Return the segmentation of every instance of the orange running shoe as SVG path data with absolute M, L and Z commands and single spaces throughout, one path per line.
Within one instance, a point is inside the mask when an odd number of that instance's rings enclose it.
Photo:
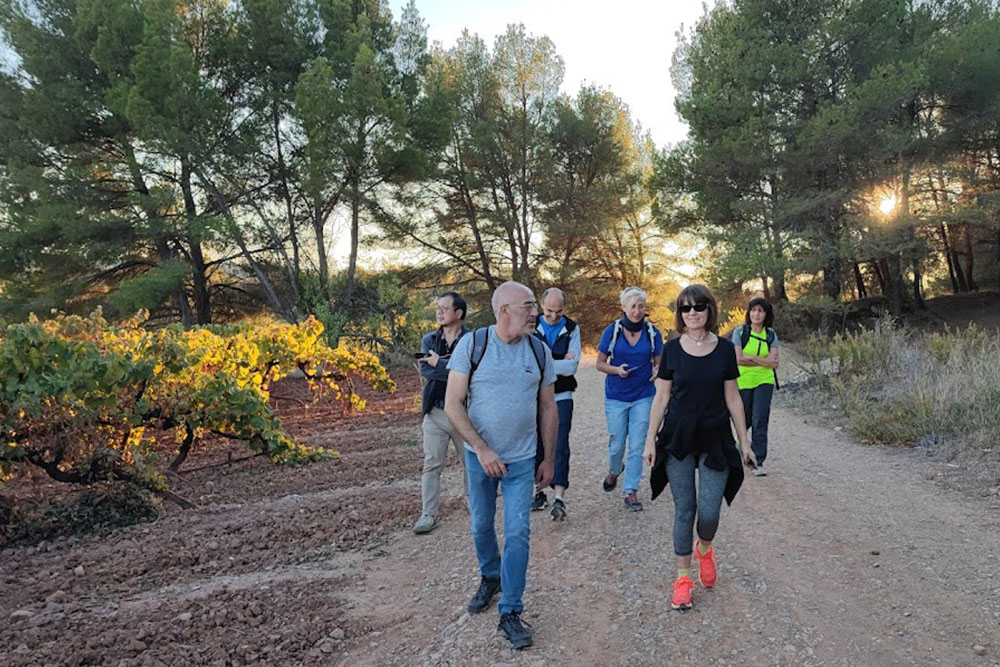
M 714 557 L 714 545 L 710 547 L 706 553 L 702 554 L 698 547 L 700 540 L 695 543 L 695 554 L 699 563 L 699 571 L 698 573 L 699 581 L 706 589 L 715 586 L 717 575 Z
M 692 591 L 694 587 L 693 581 L 687 576 L 677 577 L 674 583 L 674 589 L 671 604 L 672 609 L 677 610 L 684 610 L 692 608 Z

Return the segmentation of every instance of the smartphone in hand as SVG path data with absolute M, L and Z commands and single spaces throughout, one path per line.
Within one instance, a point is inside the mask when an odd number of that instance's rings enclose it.
M 426 358 L 430 356 L 430 353 L 426 352 L 417 352 L 413 354 L 413 358 L 418 360 Z

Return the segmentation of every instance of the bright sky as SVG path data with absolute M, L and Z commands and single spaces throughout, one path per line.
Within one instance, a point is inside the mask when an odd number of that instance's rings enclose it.
M 686 136 L 686 127 L 675 113 L 669 68 L 677 40 L 675 34 L 682 26 L 687 33 L 704 13 L 703 0 L 504 0 L 497 2 L 458 0 L 416 0 L 416 5 L 428 28 L 428 40 L 441 42 L 446 48 L 452 46 L 464 28 L 481 36 L 491 48 L 495 37 L 504 32 L 509 23 L 524 23 L 529 34 L 549 36 L 565 64 L 564 93 L 575 94 L 584 82 L 608 88 L 630 107 L 633 117 L 649 130 L 658 146 L 677 143 Z M 397 21 L 409 0 L 389 0 Z M 711 7 L 716 0 L 704 0 Z
M 629 106 L 633 117 L 647 129 L 659 147 L 683 141 L 687 130 L 675 112 L 669 71 L 678 29 L 688 33 L 705 11 L 705 4 L 713 6 L 716 0 L 517 0 L 486 1 L 479 0 L 415 0 L 428 29 L 429 41 L 439 42 L 446 48 L 453 45 L 463 29 L 479 34 L 491 48 L 496 36 L 504 32 L 509 23 L 524 23 L 529 34 L 549 36 L 565 65 L 564 92 L 574 95 L 585 82 L 608 88 Z M 341 221 L 336 220 L 331 258 L 336 263 L 347 254 L 348 236 Z M 393 14 L 397 21 L 409 0 L 389 0 Z M 0 49 L 0 62 L 11 55 Z

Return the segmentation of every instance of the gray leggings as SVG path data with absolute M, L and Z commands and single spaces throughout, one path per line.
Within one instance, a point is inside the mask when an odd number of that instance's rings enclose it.
M 697 511 L 697 531 L 699 538 L 705 541 L 712 541 L 718 528 L 722 499 L 728 476 L 728 469 L 720 471 L 709 468 L 706 464 L 706 455 L 701 455 L 697 468 L 699 480 L 697 492 L 695 485 L 696 456 L 691 454 L 680 461 L 671 454 L 667 454 L 666 469 L 675 509 L 673 536 L 674 548 L 676 556 L 687 556 L 693 553 L 693 530 Z

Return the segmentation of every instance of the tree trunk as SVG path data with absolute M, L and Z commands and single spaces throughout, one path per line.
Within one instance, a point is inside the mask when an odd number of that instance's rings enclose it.
M 329 298 L 329 267 L 325 239 L 325 228 L 326 218 L 322 208 L 317 202 L 313 207 L 312 223 L 318 258 L 318 278 L 321 292 L 325 298 Z
M 968 285 L 969 291 L 978 291 L 978 286 L 975 280 L 974 271 L 974 252 L 970 225 L 966 224 L 963 227 L 963 240 L 966 259 L 965 272 Z
M 827 249 L 828 255 L 825 262 L 822 266 L 823 277 L 822 282 L 824 296 L 834 301 L 839 300 L 843 281 L 842 268 L 842 263 L 839 250 L 839 226 L 833 211 L 828 210 L 825 212 L 827 219 L 827 230 L 828 236 L 826 240 L 829 245 Z
M 780 271 L 774 276 L 776 296 L 779 301 L 789 301 L 786 289 L 786 285 L 784 271 Z
M 774 259 L 778 262 L 778 267 L 784 267 L 784 245 L 780 230 L 777 223 L 779 210 L 778 177 L 775 175 L 769 178 L 769 198 L 771 206 L 771 217 L 769 229 L 769 239 Z M 775 297 L 781 301 L 788 301 L 785 285 L 784 269 L 780 268 L 772 275 Z
M 943 222 L 939 224 L 939 232 L 943 243 L 944 253 L 948 270 L 949 278 L 952 286 L 953 294 L 959 293 L 959 285 L 955 269 L 955 265 L 946 227 Z
M 285 204 L 286 221 L 289 229 L 289 236 L 292 247 L 291 287 L 297 299 L 301 291 L 298 278 L 301 274 L 300 251 L 291 192 L 288 183 L 288 170 L 284 160 L 280 131 L 280 115 L 277 105 L 273 105 L 272 110 L 274 135 L 280 182 L 280 194 Z
M 772 301 L 771 296 L 771 292 L 769 288 L 769 281 L 767 275 L 761 274 L 763 296 L 769 303 Z
M 190 252 L 192 268 L 192 289 L 195 306 L 195 312 L 197 323 L 201 325 L 211 324 L 212 320 L 210 297 L 208 289 L 207 268 L 200 243 L 193 240 L 190 243 Z
M 903 313 L 903 284 L 901 264 L 901 259 L 898 253 L 893 252 L 889 254 L 885 261 L 886 277 L 886 296 L 890 313 L 892 316 L 897 317 Z
M 871 262 L 878 280 L 880 291 L 883 297 L 887 297 L 888 292 L 886 279 L 887 269 L 886 262 L 884 258 L 873 260 Z
M 288 322 L 297 322 L 294 313 L 289 310 L 282 301 L 272 283 L 251 253 L 242 230 L 234 217 L 228 202 L 223 194 L 201 169 L 193 166 L 193 171 L 198 175 L 201 182 L 201 186 L 205 188 L 214 201 L 217 208 L 227 223 L 229 231 L 240 252 L 241 256 L 246 260 L 268 298 L 273 311 Z
M 356 179 L 352 184 L 351 201 L 351 223 L 350 254 L 345 287 L 340 301 L 346 306 L 351 302 L 355 284 L 360 231 L 360 193 L 359 184 Z
M 839 299 L 841 291 L 841 279 L 840 274 L 839 259 L 833 258 L 827 264 L 823 266 L 823 277 L 822 281 L 823 287 L 823 295 L 835 301 Z
M 468 183 L 468 174 L 459 139 L 456 135 L 456 156 L 459 182 L 458 186 L 462 200 L 462 205 L 476 244 L 476 251 L 481 267 L 481 271 L 490 292 L 494 291 L 499 284 L 498 280 L 494 278 L 486 251 L 479 225 L 478 210 Z
M 913 292 L 914 302 L 918 310 L 926 310 L 926 305 L 923 298 L 922 291 L 922 273 L 919 267 L 919 263 L 915 260 L 912 267 L 913 275 Z
M 868 295 L 867 289 L 864 280 L 863 274 L 857 261 L 852 262 L 853 272 L 858 298 L 860 300 L 866 299 Z
M 192 172 L 187 158 L 181 158 L 181 187 L 187 222 L 189 252 L 192 274 L 192 288 L 195 305 L 196 322 L 200 325 L 210 324 L 212 320 L 211 308 L 206 271 L 206 265 L 201 246 L 201 237 L 197 230 L 196 220 L 197 212 L 192 190 L 191 179 Z
M 132 146 L 129 142 L 124 141 L 122 147 L 134 187 L 140 196 L 140 205 L 147 217 L 149 223 L 158 230 L 155 235 L 155 243 L 160 261 L 170 261 L 176 259 L 177 254 L 170 246 L 169 240 L 164 232 L 165 224 L 163 217 L 150 199 L 149 191 L 142 174 Z M 192 324 L 192 314 L 183 283 L 175 292 L 174 298 L 182 325 L 186 328 Z

